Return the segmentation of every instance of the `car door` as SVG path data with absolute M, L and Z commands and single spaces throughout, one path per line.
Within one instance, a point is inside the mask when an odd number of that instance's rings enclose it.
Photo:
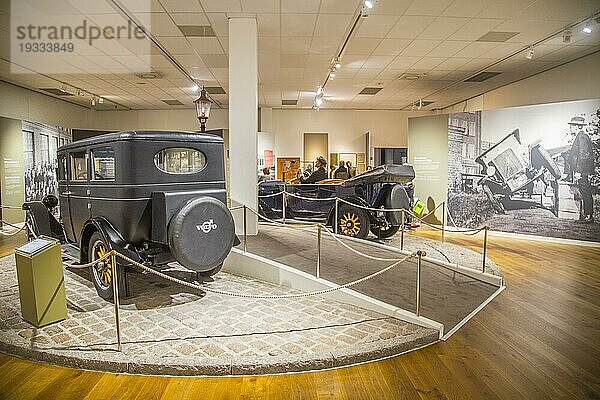
M 73 231 L 70 211 L 69 202 L 69 197 L 71 193 L 69 189 L 69 170 L 68 153 L 58 154 L 58 188 L 61 217 L 66 236 L 68 240 L 74 242 L 76 239 Z
M 80 235 L 84 224 L 88 221 L 91 215 L 91 207 L 89 195 L 89 175 L 90 167 L 88 150 L 74 150 L 69 153 L 69 170 L 68 205 L 71 223 L 72 234 L 78 244 L 81 239 Z

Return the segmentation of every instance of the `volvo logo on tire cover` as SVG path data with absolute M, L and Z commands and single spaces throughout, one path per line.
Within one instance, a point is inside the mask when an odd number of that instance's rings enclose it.
M 209 220 L 204 222 L 200 225 L 196 225 L 196 230 L 204 232 L 206 235 L 214 229 L 217 229 L 218 226 L 215 224 L 213 218 Z
M 171 220 L 168 229 L 168 239 L 171 250 L 177 261 L 189 269 L 201 272 L 206 272 L 220 265 L 229 253 L 234 243 L 235 231 L 233 217 L 223 202 L 211 197 L 200 197 L 191 200 L 184 204 Z

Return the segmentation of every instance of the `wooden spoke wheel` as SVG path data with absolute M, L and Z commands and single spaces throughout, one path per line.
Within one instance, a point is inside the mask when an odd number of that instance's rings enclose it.
M 365 210 L 345 204 L 340 207 L 338 214 L 338 233 L 348 236 L 362 238 L 366 238 L 370 229 L 370 223 L 369 218 Z
M 90 275 L 93 283 L 99 296 L 105 300 L 112 302 L 114 300 L 113 287 L 113 269 L 111 257 L 110 257 L 89 267 L 90 269 Z M 88 263 L 100 259 L 112 250 L 99 232 L 95 232 L 90 238 L 88 250 Z M 122 268 L 117 264 L 116 268 L 119 282 L 120 296 L 123 297 L 125 288 Z

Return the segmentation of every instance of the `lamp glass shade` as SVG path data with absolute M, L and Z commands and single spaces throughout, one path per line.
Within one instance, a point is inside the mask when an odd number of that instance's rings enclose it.
M 199 98 L 195 100 L 196 107 L 197 113 L 197 117 L 204 120 L 208 119 L 212 103 L 206 96 L 206 91 L 202 88 L 201 94 Z

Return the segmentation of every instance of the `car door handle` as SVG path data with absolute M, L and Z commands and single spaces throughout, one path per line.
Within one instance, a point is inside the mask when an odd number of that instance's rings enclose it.
M 61 195 L 66 196 L 70 195 L 73 193 L 70 191 L 64 191 L 66 192 L 62 192 Z

